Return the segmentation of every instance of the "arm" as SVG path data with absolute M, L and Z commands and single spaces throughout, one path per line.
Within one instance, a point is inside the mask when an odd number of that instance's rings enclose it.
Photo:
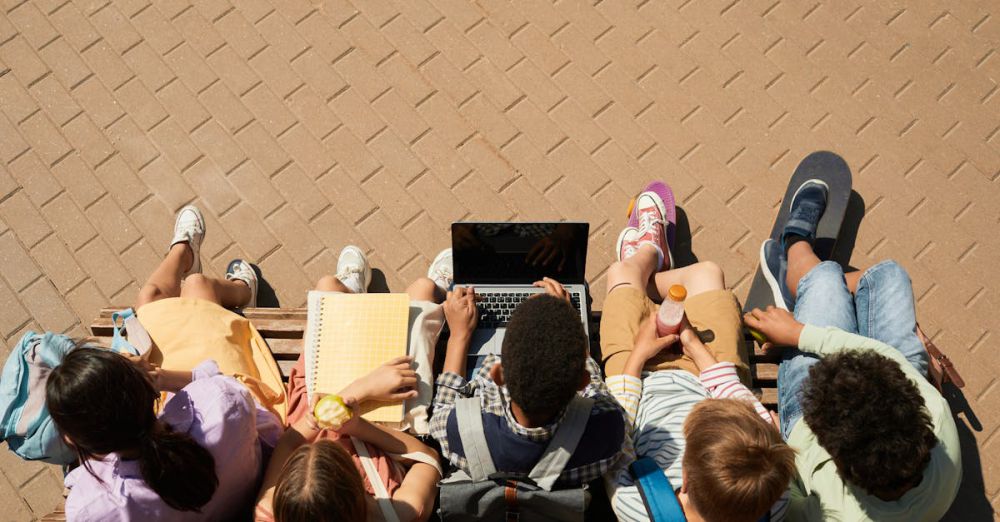
M 437 469 L 426 463 L 415 463 L 406 474 L 400 486 L 394 493 L 392 497 L 392 502 L 394 509 L 401 520 L 427 521 L 432 513 L 438 490 L 437 483 L 441 477 Z
M 715 399 L 736 399 L 750 402 L 759 416 L 768 423 L 772 424 L 772 417 L 766 408 L 759 402 L 754 394 L 740 382 L 735 365 L 729 362 L 721 362 L 706 368 L 702 370 L 699 378 L 702 384 Z
M 303 416 L 286 430 L 280 438 L 267 466 L 257 500 L 256 515 L 257 520 L 269 518 L 272 512 L 273 495 L 285 464 L 290 457 L 300 446 L 315 441 L 320 431 L 308 414 Z
M 464 377 L 468 348 L 472 333 L 476 326 L 478 315 L 475 303 L 475 290 L 456 287 L 454 291 L 449 293 L 443 306 L 450 331 L 443 370 L 436 380 L 436 392 L 433 404 L 433 413 L 430 423 L 430 435 L 440 443 L 442 455 L 450 458 L 447 436 L 447 422 L 458 398 L 471 396 L 467 381 Z

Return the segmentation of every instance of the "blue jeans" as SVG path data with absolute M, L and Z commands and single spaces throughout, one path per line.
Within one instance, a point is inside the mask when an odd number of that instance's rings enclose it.
M 823 327 L 833 327 L 880 341 L 899 350 L 921 374 L 926 374 L 928 363 L 927 353 L 917 335 L 913 292 L 909 276 L 901 266 L 892 260 L 879 263 L 864 272 L 853 297 L 847 287 L 843 271 L 839 264 L 826 260 L 808 272 L 799 282 L 794 315 L 800 323 Z M 787 439 L 795 423 L 802 417 L 801 400 L 803 388 L 809 376 L 809 368 L 820 360 L 817 356 L 792 349 L 784 354 L 778 371 L 778 405 L 783 438 Z

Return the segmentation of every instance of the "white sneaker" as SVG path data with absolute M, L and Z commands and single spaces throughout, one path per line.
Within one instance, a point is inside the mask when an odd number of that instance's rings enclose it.
M 358 294 L 366 293 L 368 285 L 371 279 L 371 269 L 365 256 L 361 249 L 353 245 L 344 247 L 338 259 L 336 278 L 353 292 Z
M 236 280 L 244 282 L 249 287 L 251 294 L 249 302 L 241 308 L 256 307 L 257 302 L 258 280 L 256 273 L 250 264 L 243 260 L 239 259 L 235 259 L 229 263 L 225 277 L 226 280 Z
M 444 249 L 435 257 L 428 270 L 427 277 L 433 281 L 441 289 L 445 292 L 449 291 L 454 282 L 453 253 L 451 248 Z
M 194 273 L 201 273 L 200 248 L 202 242 L 204 238 L 206 228 L 204 219 L 199 209 L 191 204 L 182 208 L 178 213 L 175 224 L 174 233 L 170 246 L 180 243 L 187 243 L 191 249 L 193 256 L 193 261 L 189 270 L 185 272 L 184 276 Z

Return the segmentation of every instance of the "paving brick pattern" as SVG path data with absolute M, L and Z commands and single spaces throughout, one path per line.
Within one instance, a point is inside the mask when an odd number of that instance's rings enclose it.
M 1000 359 L 991 347 L 1000 326 L 997 316 L 1000 198 L 1000 8 L 992 0 L 884 2 L 851 0 L 474 0 L 114 0 L 1 0 L 0 7 L 0 346 L 4 353 L 30 328 L 84 335 L 87 322 L 104 305 L 130 302 L 167 247 L 174 211 L 193 201 L 205 211 L 210 231 L 202 252 L 209 272 L 218 275 L 233 256 L 257 261 L 285 305 L 301 305 L 310 282 L 333 270 L 339 247 L 352 242 L 367 250 L 393 290 L 402 290 L 448 242 L 447 225 L 457 219 L 571 219 L 591 222 L 590 274 L 597 308 L 602 307 L 604 276 L 629 194 L 650 178 L 666 178 L 689 216 L 695 254 L 719 262 L 739 295 L 746 295 L 758 253 L 791 170 L 810 150 L 834 149 L 848 160 L 866 209 L 851 264 L 862 267 L 891 256 L 910 269 L 925 330 L 953 357 L 968 382 L 964 394 L 982 427 L 975 433 L 984 475 L 963 516 L 987 517 L 1000 503 Z M 60 474 L 40 464 L 22 463 L 0 449 L 0 502 L 4 519 L 28 520 L 53 508 L 61 493 Z

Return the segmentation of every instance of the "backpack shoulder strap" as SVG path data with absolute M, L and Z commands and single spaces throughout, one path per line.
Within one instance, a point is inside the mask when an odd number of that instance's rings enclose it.
M 636 460 L 630 466 L 630 470 L 633 476 L 650 520 L 654 522 L 682 522 L 686 520 L 674 490 L 657 463 L 651 458 L 645 457 Z
M 594 403 L 594 399 L 576 395 L 567 407 L 567 411 L 540 460 L 529 474 L 529 478 L 540 488 L 546 491 L 550 491 L 574 452 L 585 430 Z
M 468 471 L 471 479 L 476 482 L 485 480 L 496 471 L 485 436 L 482 418 L 481 402 L 479 397 L 470 397 L 457 400 L 455 410 L 459 432 L 468 466 Z

